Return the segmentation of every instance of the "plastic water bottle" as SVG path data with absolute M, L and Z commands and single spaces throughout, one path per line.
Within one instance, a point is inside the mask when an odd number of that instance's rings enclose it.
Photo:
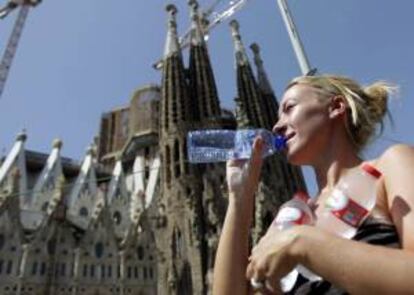
M 314 215 L 308 204 L 310 198 L 309 195 L 303 192 L 297 192 L 292 199 L 283 204 L 280 209 L 270 228 L 269 227 L 268 232 L 273 230 L 273 226 L 280 230 L 284 230 L 296 225 L 313 225 L 315 220 Z M 280 284 L 283 292 L 289 292 L 294 287 L 299 273 L 310 280 L 313 281 L 320 279 L 320 277 L 316 275 L 301 265 L 298 265 L 294 270 L 281 279 Z
M 187 142 L 188 158 L 191 163 L 202 163 L 221 162 L 233 159 L 246 159 L 250 158 L 254 139 L 258 136 L 262 137 L 264 142 L 263 157 L 269 156 L 286 147 L 286 139 L 282 136 L 273 134 L 271 131 L 264 129 L 245 129 L 241 130 L 200 130 L 189 132 L 187 136 Z
M 358 229 L 374 207 L 376 203 L 376 197 L 377 183 L 382 174 L 378 170 L 368 163 L 363 163 L 360 169 L 355 173 L 349 174 L 342 178 L 332 193 L 327 199 L 325 203 L 325 208 L 316 221 L 316 226 L 324 229 L 327 231 L 348 239 L 351 239 L 356 233 Z

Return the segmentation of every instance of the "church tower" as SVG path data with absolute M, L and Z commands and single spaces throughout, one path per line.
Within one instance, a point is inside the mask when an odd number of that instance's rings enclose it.
M 189 79 L 191 100 L 196 102 L 196 119 L 199 119 L 202 127 L 209 128 L 218 127 L 218 120 L 221 114 L 220 104 L 218 96 L 217 89 L 207 47 L 204 37 L 202 20 L 199 13 L 197 0 L 190 0 L 189 4 L 191 11 L 191 29 L 190 44 L 189 67 Z
M 266 114 L 269 118 L 273 118 L 273 125 L 279 119 L 278 115 L 279 105 L 277 99 L 267 75 L 262 58 L 260 52 L 260 48 L 258 44 L 254 43 L 250 45 L 250 47 L 254 55 L 254 60 L 257 70 L 257 76 L 258 86 L 260 91 L 263 98 L 263 102 L 266 108 Z M 295 166 L 288 164 L 284 157 L 278 157 L 279 159 L 277 165 L 282 168 L 285 179 L 285 183 L 288 189 L 293 193 L 298 190 L 306 191 L 306 187 L 302 172 L 300 167 Z
M 266 71 L 265 72 L 263 61 L 260 54 L 260 48 L 258 44 L 254 43 L 250 45 L 250 47 L 254 55 L 254 60 L 257 70 L 257 77 L 258 87 L 262 97 L 266 113 L 265 112 L 265 116 L 269 118 L 270 123 L 273 124 L 278 120 L 278 112 L 279 106 L 275 95 L 271 85 L 268 78 Z
M 238 128 L 263 128 L 270 131 L 277 120 L 278 105 L 273 91 L 271 87 L 259 55 L 259 47 L 254 44 L 255 61 L 258 68 L 258 83 L 255 77 L 239 32 L 239 23 L 235 19 L 230 23 L 235 49 L 235 61 L 236 65 L 238 97 L 236 99 L 237 108 L 236 117 Z M 255 211 L 255 217 L 253 229 L 253 241 L 257 242 L 259 238 L 263 235 L 271 223 L 280 205 L 292 197 L 295 192 L 299 189 L 305 189 L 303 180 L 296 175 L 297 168 L 287 163 L 286 158 L 281 154 L 277 154 L 270 157 L 265 160 L 262 168 L 262 176 L 256 196 Z
M 248 127 L 272 129 L 272 120 L 266 114 L 265 106 L 251 67 L 247 55 L 245 48 L 242 42 L 239 30 L 239 24 L 236 20 L 230 21 L 230 23 L 235 50 L 235 62 L 237 78 L 237 84 L 238 96 L 236 100 L 238 111 L 236 115 L 236 119 L 239 127 L 247 128 Z
M 167 10 L 169 14 L 167 39 L 164 54 L 162 78 L 160 140 L 160 151 L 162 167 L 161 180 L 161 192 L 160 207 L 164 208 L 166 219 L 164 226 L 158 229 L 156 233 L 157 246 L 160 252 L 158 272 L 158 294 L 203 294 L 205 290 L 204 276 L 205 268 L 204 224 L 201 194 L 201 178 L 196 166 L 190 165 L 187 160 L 186 141 L 187 134 L 191 129 L 196 119 L 196 105 L 190 98 L 186 74 L 178 41 L 176 17 L 177 10 L 174 5 L 168 5 Z
M 199 13 L 197 0 L 190 0 L 188 3 L 190 7 L 191 17 L 191 30 L 190 43 L 189 66 L 189 73 L 190 96 L 193 101 L 197 101 L 198 119 L 197 125 L 199 129 L 218 129 L 225 128 L 234 129 L 234 124 L 230 127 L 222 113 L 220 103 L 207 45 L 205 39 L 204 29 L 207 24 Z M 209 164 L 197 164 L 197 167 L 202 175 L 202 203 L 204 214 L 204 238 L 206 245 L 206 269 L 205 278 L 207 289 L 211 290 L 214 261 L 227 204 L 227 191 L 225 188 L 225 163 L 211 163 Z

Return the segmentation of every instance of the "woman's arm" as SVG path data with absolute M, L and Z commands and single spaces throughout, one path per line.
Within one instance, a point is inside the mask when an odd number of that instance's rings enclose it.
M 407 250 L 414 251 L 414 148 L 409 145 L 395 145 L 388 149 L 380 158 L 378 162 L 378 168 L 383 171 L 384 179 L 384 185 L 387 197 L 388 206 L 393 222 L 396 227 L 402 244 L 402 248 Z
M 283 266 L 288 261 L 302 264 L 332 283 L 344 289 L 353 294 L 406 294 L 414 292 L 414 182 L 414 149 L 407 146 L 399 145 L 389 149 L 380 158 L 377 164 L 379 169 L 383 172 L 384 184 L 390 212 L 402 242 L 402 249 L 394 249 L 343 239 L 324 232 L 317 228 L 306 226 L 299 226 L 276 236 L 265 236 L 253 252 L 253 258 L 247 272 L 248 278 L 259 273 L 267 273 L 271 280 L 277 280 L 287 271 Z M 282 239 L 289 240 L 288 246 L 280 242 Z
M 259 139 L 254 142 L 254 149 L 250 163 L 238 161 L 231 161 L 227 163 L 227 179 L 229 191 L 229 202 L 215 260 L 213 280 L 213 294 L 219 295 L 230 294 L 244 295 L 248 293 L 249 289 L 245 276 L 245 272 L 248 261 L 249 245 L 249 233 L 253 218 L 254 196 L 260 175 L 262 163 L 261 155 L 262 153 L 262 141 Z
M 414 290 L 414 253 L 406 250 L 388 248 L 340 238 L 324 232 L 317 228 L 307 227 L 302 227 L 299 232 L 296 246 L 297 248 L 296 252 L 299 257 L 303 257 L 299 261 L 307 267 L 317 273 L 325 279 L 335 285 L 343 288 L 348 292 L 352 294 L 412 294 Z
M 224 294 L 239 294 L 243 295 L 248 293 L 248 286 L 245 277 L 245 270 L 247 266 L 247 259 L 249 251 L 249 231 L 251 224 L 252 216 L 252 212 L 246 212 L 246 209 L 240 207 L 235 201 L 230 199 L 219 243 L 215 260 L 213 283 L 213 294 L 219 295 Z

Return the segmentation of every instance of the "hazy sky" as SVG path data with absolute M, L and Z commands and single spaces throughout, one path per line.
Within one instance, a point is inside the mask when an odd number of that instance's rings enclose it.
M 178 30 L 183 33 L 189 24 L 187 0 L 166 1 L 162 0 L 45 0 L 30 13 L 5 91 L 0 101 L 0 151 L 3 155 L 10 150 L 16 135 L 23 127 L 28 133 L 27 148 L 44 152 L 50 152 L 52 140 L 57 137 L 64 141 L 63 155 L 80 160 L 98 130 L 101 113 L 114 107 L 126 105 L 135 89 L 149 83 L 160 83 L 160 73 L 152 69 L 151 65 L 162 55 L 166 33 L 166 14 L 164 8 L 167 3 L 174 3 L 179 7 Z M 412 122 L 414 89 L 412 70 L 414 65 L 414 37 L 411 31 L 414 27 L 414 2 L 407 0 L 386 1 L 372 0 L 311 0 L 290 0 L 289 4 L 311 64 L 324 73 L 337 73 L 350 76 L 366 84 L 378 79 L 384 79 L 400 85 L 400 97 L 390 103 L 395 123 L 394 129 L 387 127 L 384 135 L 366 153 L 367 157 L 374 156 L 396 141 L 414 143 Z M 246 6 L 234 16 L 240 23 L 243 40 L 246 46 L 253 42 L 259 43 L 267 71 L 277 95 L 280 96 L 284 86 L 294 76 L 301 74 L 279 12 L 276 0 L 250 0 Z M 209 47 L 222 106 L 233 107 L 233 98 L 236 94 L 233 49 L 229 27 L 227 21 L 211 32 Z M 6 20 L 0 20 L 0 49 L 2 55 L 17 13 L 13 12 Z M 201 7 L 207 7 L 213 0 L 199 0 Z M 6 0 L 0 0 L 0 5 L 5 4 Z

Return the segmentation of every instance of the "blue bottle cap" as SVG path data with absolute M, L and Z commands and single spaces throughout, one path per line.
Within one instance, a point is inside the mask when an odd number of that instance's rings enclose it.
M 285 137 L 281 135 L 275 135 L 273 141 L 274 146 L 277 150 L 281 150 L 286 148 L 286 141 L 287 143 L 286 137 Z

